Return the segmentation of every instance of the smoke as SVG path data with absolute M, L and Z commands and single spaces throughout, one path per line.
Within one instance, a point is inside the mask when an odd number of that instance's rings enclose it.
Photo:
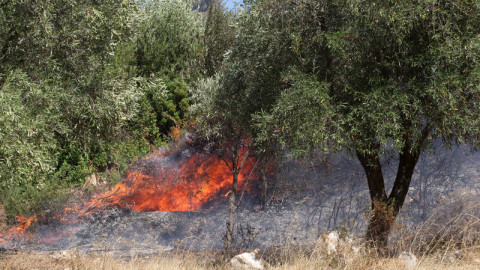
M 17 247 L 38 250 L 58 250 L 74 248 L 85 251 L 103 250 L 121 254 L 126 252 L 147 254 L 179 247 L 190 249 L 221 249 L 228 212 L 225 197 L 230 188 L 231 174 L 224 160 L 212 154 L 209 148 L 183 142 L 170 150 L 161 149 L 132 165 L 124 179 L 110 190 L 94 196 L 89 200 L 66 208 L 54 218 L 47 220 L 35 216 L 28 225 L 25 221 L 0 236 L 0 246 L 7 248 Z M 368 188 L 362 167 L 356 159 L 345 152 L 329 155 L 317 155 L 301 160 L 284 159 L 278 163 L 268 176 L 268 191 L 265 205 L 261 205 L 258 193 L 260 183 L 258 173 L 251 174 L 255 163 L 254 159 L 249 159 L 240 178 L 241 190 L 248 191 L 238 204 L 235 243 L 238 248 L 265 248 L 287 244 L 312 244 L 324 231 L 341 228 L 359 237 L 363 234 L 370 205 Z M 464 146 L 447 151 L 443 149 L 422 155 L 415 172 L 406 203 L 397 220 L 406 228 L 415 229 L 438 210 L 439 205 L 444 205 L 459 192 L 477 190 L 479 186 L 478 154 L 471 154 Z M 392 186 L 397 163 L 393 157 L 386 157 L 383 161 L 388 190 Z

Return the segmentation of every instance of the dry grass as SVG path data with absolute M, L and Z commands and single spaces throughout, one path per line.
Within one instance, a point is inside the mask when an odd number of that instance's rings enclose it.
M 158 256 L 151 258 L 147 257 L 141 258 L 130 258 L 126 260 L 108 255 L 83 255 L 76 252 L 52 253 L 41 253 L 21 252 L 16 254 L 0 255 L 0 269 L 25 270 L 35 269 L 42 270 L 59 269 L 63 270 L 67 269 L 71 270 L 78 269 L 90 269 L 95 270 L 99 269 L 112 270 L 142 269 L 157 270 L 179 270 L 202 269 L 211 269 L 211 267 L 207 266 L 208 262 L 204 261 L 199 257 L 187 256 L 178 257 L 172 256 Z
M 326 269 L 376 269 L 380 270 L 397 269 L 475 269 L 480 269 L 480 259 L 456 259 L 442 262 L 435 256 L 426 257 L 421 260 L 416 267 L 412 268 L 407 265 L 403 260 L 396 258 L 380 258 L 363 254 L 357 257 L 352 258 L 351 262 L 339 263 L 332 259 L 312 258 L 306 256 L 302 256 L 286 264 L 270 268 L 270 269 L 281 270 Z M 476 257 L 480 258 L 480 253 L 472 254 L 472 258 Z
M 198 254 L 185 254 L 181 255 L 172 253 L 151 257 L 136 257 L 125 259 L 104 254 L 98 255 L 88 255 L 75 252 L 53 253 L 43 253 L 21 252 L 16 253 L 8 252 L 0 255 L 0 269 L 72 269 L 110 269 L 114 270 L 135 269 L 173 270 L 208 269 L 230 269 L 224 265 L 215 262 L 211 259 Z M 411 269 L 400 258 L 380 258 L 363 252 L 358 254 L 338 254 L 327 257 L 320 252 L 292 251 L 290 255 L 278 260 L 267 268 L 271 270 L 339 269 Z M 440 253 L 430 255 L 424 258 L 420 258 L 416 269 L 480 269 L 480 248 L 462 251 L 461 258 L 457 253 L 445 254 Z M 268 261 L 274 258 L 264 258 Z

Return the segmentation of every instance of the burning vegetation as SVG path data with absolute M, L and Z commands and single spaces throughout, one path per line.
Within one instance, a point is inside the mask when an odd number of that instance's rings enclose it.
M 29 241 L 35 238 L 27 229 L 33 224 L 40 221 L 43 223 L 54 222 L 66 225 L 80 223 L 88 219 L 93 214 L 106 209 L 116 208 L 142 212 L 160 211 L 173 212 L 199 211 L 206 208 L 210 208 L 226 200 L 231 189 L 232 183 L 232 173 L 226 161 L 219 156 L 191 149 L 175 149 L 170 151 L 163 149 L 152 154 L 135 164 L 132 169 L 128 170 L 124 179 L 107 191 L 93 196 L 90 200 L 67 207 L 59 214 L 51 218 L 39 217 L 36 214 L 30 217 L 17 216 L 18 224 L 0 235 L 0 247 L 8 247 L 18 243 Z M 238 177 L 239 191 L 251 191 L 250 182 L 255 177 L 254 173 L 255 161 L 253 157 L 245 158 L 244 168 Z M 34 240 L 44 243 L 51 243 L 69 234 L 51 231 L 46 233 L 47 236 Z M 240 156 L 248 154 L 241 151 Z

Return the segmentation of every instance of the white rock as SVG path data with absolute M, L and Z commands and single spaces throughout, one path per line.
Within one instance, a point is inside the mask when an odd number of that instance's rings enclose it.
M 357 246 L 356 240 L 355 241 L 347 235 L 342 235 L 337 231 L 331 231 L 325 233 L 319 237 L 316 244 L 318 249 L 326 253 L 326 255 L 341 255 L 344 257 L 352 258 L 351 255 L 358 255 L 362 250 L 361 246 Z
M 55 260 L 59 260 L 65 258 L 65 256 L 63 254 L 59 253 L 53 253 L 49 255 L 51 256 L 50 257 Z
M 91 186 L 97 186 L 98 184 L 98 182 L 97 177 L 95 173 L 93 173 L 93 174 L 86 178 L 84 185 L 84 187 Z
M 332 232 L 327 232 L 320 236 L 319 240 L 317 241 L 317 245 L 322 248 L 326 250 L 328 255 L 330 255 L 338 252 L 338 248 L 342 245 L 347 244 L 345 243 L 351 244 L 352 240 L 351 239 L 347 237 L 346 239 L 341 239 L 338 231 L 330 231 Z
M 261 259 L 257 258 L 258 249 L 253 252 L 243 253 L 235 256 L 230 260 L 229 265 L 230 266 L 236 269 L 257 269 L 261 270 L 265 269 L 265 264 Z
M 404 262 L 407 268 L 411 269 L 416 267 L 417 263 L 417 259 L 415 255 L 413 253 L 409 252 L 403 252 L 399 255 L 399 259 Z
M 333 231 L 328 233 L 325 235 L 325 240 L 328 255 L 329 254 L 336 253 L 337 251 L 337 247 L 339 243 L 340 239 L 339 233 L 337 231 Z
M 352 246 L 352 251 L 353 251 L 355 255 L 359 254 L 361 250 L 361 247 L 356 246 Z

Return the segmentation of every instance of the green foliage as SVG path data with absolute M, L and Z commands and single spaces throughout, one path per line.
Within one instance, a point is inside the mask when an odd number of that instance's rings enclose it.
M 229 139 L 235 141 L 244 136 L 254 134 L 258 153 L 271 156 L 278 142 L 294 154 L 308 154 L 313 150 L 332 151 L 346 149 L 356 154 L 365 170 L 372 200 L 377 200 L 392 210 L 393 220 L 381 214 L 383 209 L 372 203 L 374 215 L 368 228 L 367 238 L 378 244 L 385 244 L 390 227 L 403 204 L 419 156 L 433 140 L 440 139 L 446 145 L 468 143 L 478 148 L 480 136 L 480 16 L 480 5 L 474 1 L 368 1 L 364 0 L 338 1 L 291 0 L 281 1 L 246 1 L 247 9 L 238 15 L 236 35 L 222 70 L 214 78 L 202 81 L 194 96 L 198 102 L 193 108 L 200 112 L 199 125 L 203 133 L 218 139 L 223 143 Z M 391 193 L 387 197 L 380 158 L 387 151 L 393 151 L 399 156 L 399 167 Z
M 167 78 L 165 79 L 166 93 L 166 98 L 162 100 L 155 101 L 155 107 L 157 111 L 157 115 L 162 115 L 162 118 L 157 120 L 157 124 L 160 130 L 164 134 L 169 134 L 172 124 L 181 123 L 185 117 L 190 105 L 190 99 L 187 85 L 185 81 L 177 77 L 172 79 Z
M 175 0 L 155 0 L 146 2 L 143 9 L 141 19 L 138 28 L 138 35 L 136 41 L 136 61 L 135 65 L 138 66 L 138 70 L 142 76 L 150 76 L 152 73 L 159 77 L 168 76 L 181 77 L 188 80 L 196 78 L 199 74 L 202 57 L 202 39 L 203 29 L 198 12 L 192 10 L 192 1 L 186 0 L 177 1 Z
M 130 44 L 125 46 L 125 50 L 130 60 L 125 61 L 129 66 L 130 70 L 136 72 L 136 76 L 141 76 L 137 83 L 143 96 L 140 102 L 140 110 L 130 129 L 141 131 L 151 143 L 158 144 L 167 138 L 172 128 L 182 123 L 186 115 L 190 102 L 188 88 L 200 75 L 202 71 L 203 54 L 202 39 L 203 27 L 198 12 L 192 9 L 192 1 L 172 1 L 150 1 L 142 8 L 137 25 L 137 34 Z
M 285 40 L 285 33 L 289 33 L 291 50 L 289 54 L 296 57 L 295 61 L 287 62 L 280 71 L 285 86 L 273 88 L 277 98 L 271 110 L 267 108 L 257 115 L 260 147 L 272 145 L 271 141 L 277 139 L 296 153 L 305 154 L 314 150 L 333 151 L 345 148 L 356 154 L 366 173 L 372 204 L 372 213 L 366 236 L 376 247 L 385 247 L 391 227 L 404 202 L 420 154 L 428 147 L 433 147 L 431 140 L 441 140 L 445 146 L 467 143 L 478 149 L 480 136 L 480 20 L 476 14 L 480 13 L 480 6 L 477 2 L 451 1 L 316 1 L 304 0 L 275 2 L 265 1 L 253 2 L 252 8 L 266 11 L 259 14 L 271 22 L 257 39 Z M 399 165 L 392 190 L 387 195 L 380 157 L 387 151 L 398 154 Z M 279 72 L 273 71 L 269 73 L 277 76 Z M 247 65 L 245 69 L 255 68 Z
M 71 0 L 33 1 L 6 0 L 0 4 L 0 98 L 1 109 L 0 124 L 2 128 L 0 134 L 0 185 L 1 203 L 5 203 L 10 216 L 31 211 L 40 206 L 49 189 L 62 189 L 82 185 L 86 177 L 98 171 L 104 171 L 117 181 L 131 161 L 151 150 L 152 145 L 160 145 L 167 137 L 171 127 L 182 123 L 190 103 L 187 89 L 203 71 L 203 27 L 198 13 L 192 10 L 192 1 L 149 1 L 145 3 L 132 0 L 97 1 L 89 0 L 75 1 Z
M 54 194 L 58 184 L 55 180 L 54 175 L 57 158 L 58 145 L 54 137 L 56 131 L 62 128 L 56 121 L 55 116 L 49 113 L 55 108 L 55 102 L 51 88 L 44 82 L 35 82 L 19 69 L 7 73 L 0 88 L 0 138 L 0 192 L 5 209 L 9 215 L 9 219 L 13 220 L 13 215 L 25 214 L 37 209 L 42 205 L 43 200 Z
M 290 79 L 286 79 L 286 74 L 292 66 L 307 70 L 318 72 L 313 65 L 324 60 L 321 51 L 314 51 L 308 54 L 300 52 L 307 48 L 319 48 L 323 41 L 318 33 L 316 24 L 320 12 L 308 13 L 314 8 L 321 7 L 325 9 L 328 5 L 312 1 L 259 1 L 246 3 L 248 8 L 236 15 L 234 34 L 235 38 L 232 43 L 216 79 L 218 87 L 213 87 L 211 82 L 207 81 L 199 87 L 194 95 L 197 103 L 195 107 L 209 107 L 208 113 L 201 113 L 199 123 L 209 125 L 212 133 L 227 138 L 235 134 L 252 135 L 252 141 L 256 136 L 257 155 L 264 154 L 273 155 L 279 132 L 272 128 L 253 128 L 254 120 L 258 121 L 257 113 L 267 117 L 282 91 L 290 86 Z M 225 128 L 215 127 L 215 123 L 221 123 Z M 275 123 L 272 119 L 262 122 L 268 124 Z M 210 98 L 201 97 L 208 94 Z M 207 122 L 206 117 L 212 117 Z M 307 24 L 313 28 L 305 27 Z
M 142 94 L 138 91 L 135 81 L 119 71 L 123 66 L 110 66 L 117 44 L 131 34 L 132 20 L 137 5 L 132 1 L 111 1 L 107 3 L 95 1 L 19 1 L 11 0 L 0 3 L 0 101 L 1 105 L 0 184 L 1 202 L 5 203 L 9 216 L 30 211 L 40 206 L 42 200 L 55 189 L 81 184 L 87 175 L 97 168 L 104 169 L 112 163 L 108 156 L 113 142 L 120 138 L 121 132 L 130 119 L 136 114 L 138 100 Z
M 55 151 L 57 147 L 51 131 L 56 129 L 48 112 L 53 108 L 50 89 L 34 82 L 24 73 L 20 71 L 13 71 L 7 75 L 0 89 L 0 108 L 3 113 L 0 116 L 0 126 L 2 131 L 0 135 L 0 190 L 5 190 L 20 185 L 43 186 L 45 181 L 54 169 L 56 158 Z
M 198 131 L 209 139 L 212 139 L 218 137 L 224 137 L 226 141 L 236 130 L 228 130 L 236 126 L 233 125 L 235 114 L 230 114 L 230 103 L 219 104 L 223 101 L 231 103 L 232 99 L 222 100 L 219 96 L 221 93 L 221 85 L 220 76 L 218 75 L 211 78 L 206 78 L 200 81 L 195 89 L 192 90 L 192 97 L 195 101 L 191 108 L 192 117 L 193 115 L 198 123 Z
M 116 45 L 130 30 L 131 24 L 130 13 L 136 8 L 133 1 L 112 1 L 107 4 L 102 4 L 96 1 L 77 1 L 59 0 L 46 3 L 27 1 L 7 1 L 2 4 L 0 24 L 4 26 L 1 35 L 5 36 L 0 57 L 0 71 L 7 73 L 19 67 L 35 81 L 50 88 L 53 107 L 49 112 L 51 117 L 56 119 L 57 126 L 62 126 L 55 131 L 55 137 L 60 145 L 74 144 L 82 146 L 84 153 L 94 144 L 100 144 L 107 139 L 112 139 L 122 124 L 122 119 L 129 118 L 136 106 L 131 106 L 138 97 L 135 90 L 129 82 L 111 75 L 106 63 L 110 60 Z
M 51 177 L 44 182 L 44 185 L 40 187 L 27 184 L 25 185 L 17 185 L 9 188 L 9 189 L 2 192 L 3 198 L 2 202 L 5 208 L 7 215 L 7 220 L 12 223 L 16 221 L 15 216 L 26 216 L 30 215 L 34 212 L 41 215 L 51 211 L 54 213 L 55 209 L 49 208 L 52 206 L 45 203 L 48 200 L 56 199 L 59 200 L 64 199 L 67 194 L 63 181 L 55 177 Z
M 211 76 L 220 71 L 224 59 L 224 55 L 233 43 L 234 37 L 233 16 L 232 12 L 228 11 L 220 0 L 214 0 L 209 5 L 207 13 L 207 17 L 205 27 L 205 67 L 207 76 Z
M 330 84 L 324 82 L 320 82 L 313 76 L 308 74 L 296 73 L 299 71 L 291 71 L 285 78 L 290 84 L 289 91 L 284 91 L 279 98 L 277 103 L 269 113 L 265 111 L 256 115 L 258 134 L 258 139 L 257 143 L 261 151 L 265 151 L 264 145 L 268 146 L 280 140 L 284 148 L 291 148 L 292 154 L 301 155 L 307 154 L 309 150 L 304 146 L 308 145 L 326 152 L 330 151 L 336 147 L 330 142 L 342 139 L 341 135 L 334 132 L 339 129 L 338 125 L 336 111 L 332 109 L 331 103 L 333 102 L 329 94 Z M 288 131 L 288 136 L 295 139 L 287 141 L 282 138 Z M 314 119 L 318 120 L 314 122 L 308 121 L 304 121 L 304 119 Z
M 382 151 L 382 147 L 393 143 L 394 148 L 400 152 L 407 143 L 414 149 L 422 148 L 427 141 L 426 132 L 433 139 L 441 137 L 446 144 L 468 142 L 477 145 L 480 132 L 478 123 L 479 76 L 479 37 L 478 4 L 459 2 L 454 4 L 435 1 L 431 3 L 412 1 L 393 2 L 365 1 L 328 1 L 324 3 L 304 0 L 299 2 L 289 1 L 274 3 L 266 1 L 257 4 L 263 18 L 272 18 L 267 31 L 260 31 L 258 39 L 283 40 L 294 49 L 288 53 L 297 60 L 288 63 L 292 68 L 283 68 L 281 75 L 288 91 L 277 88 L 279 98 L 273 110 L 263 114 L 263 130 L 269 130 L 271 126 L 283 141 L 298 150 L 325 147 L 332 150 L 343 148 L 370 153 Z M 288 31 L 291 38 L 285 38 Z M 266 134 L 275 134 L 271 130 Z M 283 17 L 281 13 L 290 14 Z
M 0 41 L 1 52 L 0 61 L 2 67 L 20 67 L 29 74 L 43 75 L 48 76 L 50 72 L 54 72 L 84 85 L 90 82 L 84 74 L 95 73 L 102 68 L 100 64 L 109 58 L 109 54 L 121 38 L 128 33 L 131 26 L 130 13 L 135 9 L 135 1 L 116 0 L 105 3 L 88 0 L 79 1 L 67 0 L 58 0 L 47 2 L 10 0 L 2 2 L 0 13 Z
M 148 140 L 144 137 L 137 134 L 133 134 L 133 135 L 127 138 L 126 140 L 117 142 L 113 147 L 111 158 L 114 170 L 109 172 L 110 173 L 118 176 L 111 178 L 106 177 L 108 181 L 115 182 L 119 180 L 119 177 L 123 176 L 128 166 L 134 161 L 145 156 L 150 152 L 153 151 L 156 146 L 150 144 Z
M 158 79 L 149 80 L 142 78 L 137 78 L 137 83 L 143 93 L 142 97 L 139 101 L 140 108 L 129 129 L 134 132 L 140 132 L 139 136 L 146 138 L 153 143 L 158 143 L 162 137 L 157 123 L 157 117 L 160 116 L 156 110 L 157 103 L 160 103 L 167 98 L 167 90 L 164 82 Z

